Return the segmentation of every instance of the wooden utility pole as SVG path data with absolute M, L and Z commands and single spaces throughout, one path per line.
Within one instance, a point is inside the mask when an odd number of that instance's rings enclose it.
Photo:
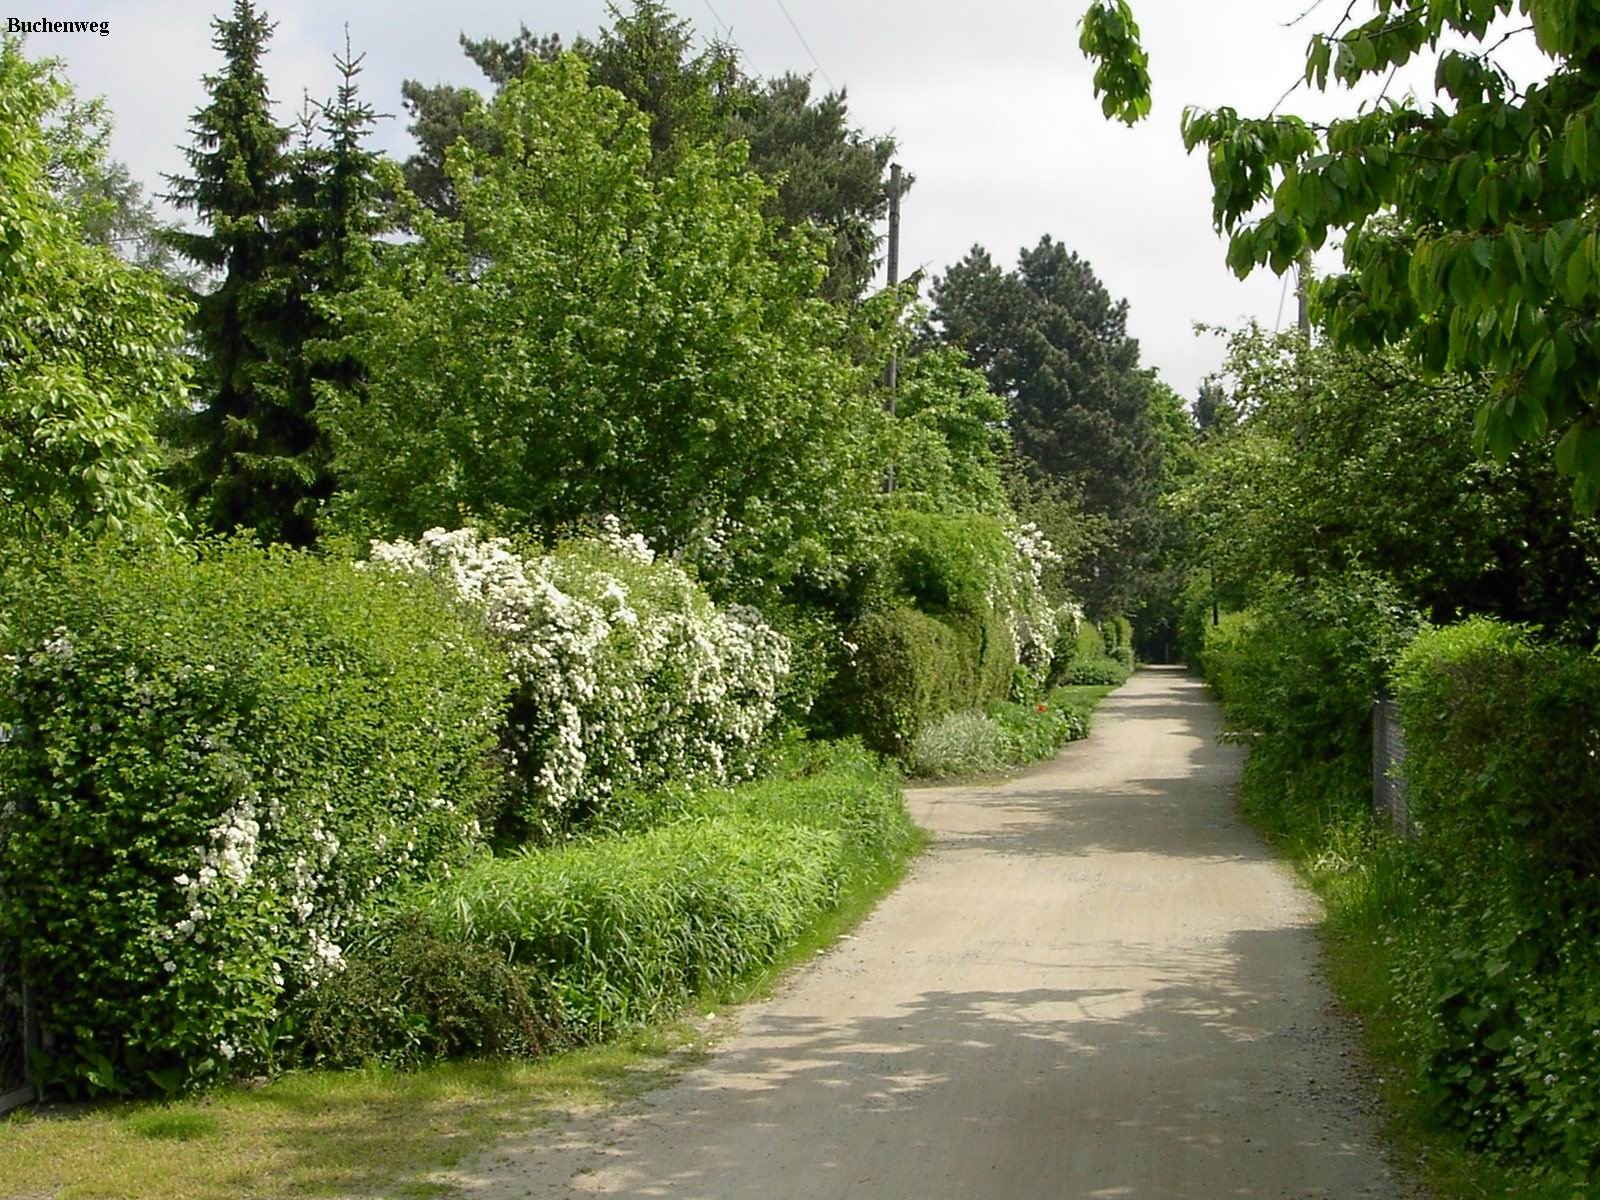
M 894 162 L 890 168 L 887 259 L 886 263 L 887 285 L 892 291 L 899 282 L 900 197 L 902 183 L 901 166 Z M 896 392 L 898 381 L 898 349 L 896 345 L 891 351 L 885 374 L 886 395 L 885 410 L 892 418 L 896 411 Z M 895 469 L 892 460 L 888 466 L 884 483 L 884 493 L 892 493 L 895 485 Z
M 1298 325 L 1301 338 L 1307 345 L 1310 341 L 1311 329 L 1309 305 L 1309 285 L 1313 276 L 1312 254 L 1308 247 L 1299 256 L 1297 269 L 1298 317 Z
M 894 162 L 890 168 L 887 263 L 887 285 L 892 291 L 899 282 L 900 201 L 902 174 L 900 165 Z M 889 391 L 888 412 L 894 414 L 894 391 L 897 386 L 898 364 L 897 350 L 891 353 L 886 380 Z

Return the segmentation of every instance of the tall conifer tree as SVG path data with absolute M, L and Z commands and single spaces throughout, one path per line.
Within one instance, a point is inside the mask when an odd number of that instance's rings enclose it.
M 274 27 L 250 0 L 236 0 L 231 17 L 216 20 L 214 45 L 225 61 L 221 72 L 204 77 L 210 101 L 194 116 L 189 176 L 169 177 L 171 201 L 194 214 L 209 231 L 177 233 L 173 238 L 180 252 L 222 278 L 214 289 L 198 296 L 194 331 L 202 362 L 196 408 L 182 423 L 180 439 L 189 451 L 176 473 L 201 523 L 219 530 L 250 526 L 266 540 L 305 544 L 314 539 L 317 430 L 311 414 L 309 389 L 296 385 L 294 364 L 307 329 L 305 297 L 294 276 L 303 233 L 293 220 L 289 131 L 274 121 L 261 62 Z

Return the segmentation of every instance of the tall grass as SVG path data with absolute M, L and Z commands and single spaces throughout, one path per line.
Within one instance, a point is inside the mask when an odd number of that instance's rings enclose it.
M 640 807 L 605 834 L 566 847 L 532 850 L 485 860 L 424 898 L 425 913 L 441 936 L 489 947 L 547 979 L 554 1008 L 550 1020 L 578 1041 L 594 1040 L 668 1015 L 703 990 L 724 988 L 777 959 L 861 880 L 909 854 L 916 835 L 900 801 L 897 777 L 857 748 L 838 751 L 783 777 L 735 788 L 679 789 L 663 793 L 652 811 Z

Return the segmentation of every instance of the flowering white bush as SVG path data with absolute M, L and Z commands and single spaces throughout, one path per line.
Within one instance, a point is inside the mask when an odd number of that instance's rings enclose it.
M 481 539 L 470 529 L 427 531 L 418 542 L 373 543 L 371 561 L 392 570 L 427 574 L 446 583 L 504 640 L 516 685 L 506 744 L 517 783 L 514 816 L 526 827 L 549 835 L 570 827 L 622 789 L 652 786 L 669 779 L 725 779 L 748 773 L 754 749 L 776 713 L 778 688 L 789 669 L 789 643 L 749 608 L 717 609 L 684 570 L 657 560 L 642 537 L 623 535 L 614 521 L 606 522 L 599 537 L 571 542 L 552 553 L 521 554 L 502 539 Z
M 1019 662 L 1036 682 L 1042 685 L 1049 675 L 1059 632 L 1062 612 L 1050 603 L 1043 589 L 1044 573 L 1048 566 L 1062 563 L 1061 556 L 1036 524 L 1030 522 L 1006 531 L 1016 555 L 1016 568 L 996 598 L 996 607 L 1005 614 L 1015 642 Z

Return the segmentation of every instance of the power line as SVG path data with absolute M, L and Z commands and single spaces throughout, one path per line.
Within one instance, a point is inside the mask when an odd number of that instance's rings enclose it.
M 782 0 L 775 1 L 809 56 L 831 91 L 837 91 L 831 80 L 786 7 Z
M 704 5 L 713 18 L 714 22 L 728 35 L 730 41 L 732 41 L 732 27 L 726 23 L 712 6 L 708 0 L 703 0 Z

